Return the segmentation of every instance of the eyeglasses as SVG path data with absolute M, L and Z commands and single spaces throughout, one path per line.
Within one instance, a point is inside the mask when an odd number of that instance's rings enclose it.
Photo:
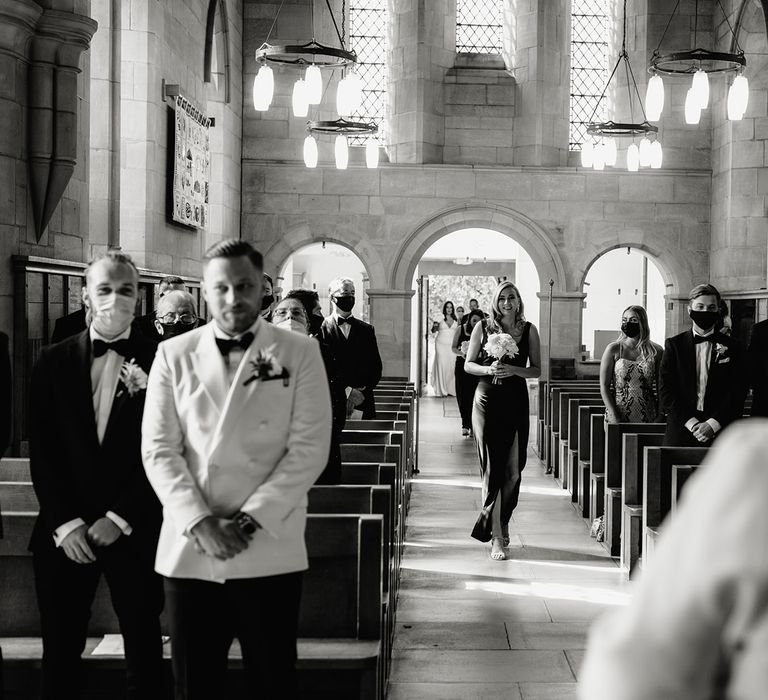
M 188 313 L 180 314 L 172 312 L 171 311 L 158 319 L 161 323 L 168 324 L 179 322 L 184 325 L 191 325 L 198 321 L 198 317 L 194 314 Z
M 303 309 L 299 308 L 280 308 L 272 312 L 273 318 L 282 319 L 289 317 L 299 319 L 305 322 L 306 318 L 305 313 Z

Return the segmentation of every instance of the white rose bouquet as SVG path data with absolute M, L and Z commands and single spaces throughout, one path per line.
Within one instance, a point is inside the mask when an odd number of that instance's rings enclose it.
M 468 349 L 469 345 L 469 341 L 463 341 L 460 345 L 460 350 L 463 355 L 466 356 Z
M 490 356 L 496 358 L 499 362 L 503 362 L 505 358 L 514 358 L 519 352 L 518 345 L 508 333 L 496 333 L 490 335 L 484 346 L 484 351 Z M 497 385 L 501 381 L 498 377 L 494 376 L 493 383 Z

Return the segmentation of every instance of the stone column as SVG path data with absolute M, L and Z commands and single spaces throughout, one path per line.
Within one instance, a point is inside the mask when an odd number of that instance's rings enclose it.
M 411 290 L 366 289 L 370 306 L 369 317 L 370 323 L 375 327 L 379 349 L 383 362 L 383 375 L 388 376 L 410 376 L 411 314 L 411 301 L 415 291 Z
M 550 355 L 556 358 L 571 358 L 578 359 L 581 345 L 581 321 L 583 301 L 587 295 L 581 292 L 570 292 L 554 291 L 552 298 L 552 336 L 551 353 L 548 352 L 549 344 L 549 292 L 541 292 L 537 294 L 541 304 L 540 309 L 541 326 L 539 330 L 541 341 L 541 351 L 542 377 L 546 377 L 548 359 Z

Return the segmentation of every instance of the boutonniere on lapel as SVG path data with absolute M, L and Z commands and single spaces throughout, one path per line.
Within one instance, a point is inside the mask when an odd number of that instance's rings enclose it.
M 146 390 L 148 377 L 144 370 L 137 364 L 133 357 L 130 361 L 124 361 L 120 369 L 120 380 L 127 390 L 130 397 L 134 396 L 140 392 Z
M 289 373 L 287 369 L 282 367 L 274 355 L 275 343 L 267 348 L 258 350 L 255 359 L 250 361 L 251 371 L 251 375 L 244 383 L 245 387 L 255 381 L 267 381 L 281 379 L 283 380 L 283 385 L 287 387 L 289 383 Z
M 717 362 L 721 363 L 729 361 L 730 359 L 727 354 L 728 352 L 728 346 L 721 343 L 716 343 L 715 348 Z

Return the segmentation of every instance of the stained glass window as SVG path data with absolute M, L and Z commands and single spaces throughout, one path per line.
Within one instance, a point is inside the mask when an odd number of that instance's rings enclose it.
M 605 98 L 600 99 L 608 77 L 608 17 L 606 0 L 572 0 L 571 33 L 570 108 L 570 150 L 580 150 L 586 135 L 586 128 L 594 112 L 594 121 L 605 121 Z
M 502 47 L 502 5 L 500 0 L 457 0 L 456 33 L 456 52 L 462 53 L 500 54 Z

